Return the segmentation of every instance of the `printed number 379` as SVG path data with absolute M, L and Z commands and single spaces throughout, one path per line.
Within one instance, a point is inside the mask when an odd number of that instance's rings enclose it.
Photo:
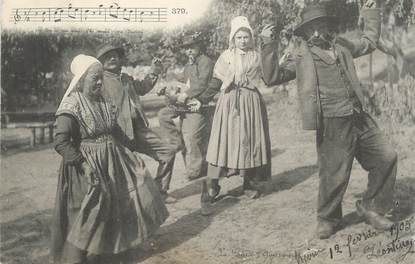
M 172 8 L 172 14 L 187 14 L 187 10 L 184 8 Z

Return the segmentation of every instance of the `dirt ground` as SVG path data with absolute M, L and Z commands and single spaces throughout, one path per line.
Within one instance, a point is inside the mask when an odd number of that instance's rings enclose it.
M 189 182 L 183 177 L 184 167 L 182 159 L 178 154 L 174 172 L 171 195 L 179 199 L 177 203 L 167 205 L 171 215 L 154 237 L 154 245 L 134 250 L 124 259 L 129 263 L 162 264 L 180 264 L 259 263 L 263 264 L 306 263 L 326 264 L 333 263 L 380 263 L 415 263 L 415 134 L 415 127 L 404 127 L 397 133 L 389 136 L 399 155 L 399 164 L 396 188 L 394 218 L 398 224 L 399 234 L 389 232 L 379 233 L 366 224 L 357 220 L 354 203 L 363 195 L 367 182 L 367 174 L 356 161 L 353 168 L 351 180 L 343 202 L 344 222 L 340 231 L 326 241 L 314 238 L 316 223 L 316 203 L 318 187 L 318 173 L 316 164 L 315 133 L 301 130 L 296 106 L 293 100 L 274 95 L 276 100 L 268 106 L 272 141 L 272 179 L 267 186 L 267 195 L 255 200 L 250 200 L 241 194 L 241 177 L 234 177 L 221 180 L 223 199 L 214 204 L 212 216 L 205 217 L 200 214 L 200 180 Z M 48 145 L 34 150 L 5 152 L 1 158 L 0 212 L 1 216 L 1 263 L 49 263 L 48 250 L 50 238 L 50 226 L 57 182 L 57 172 L 61 157 Z M 149 158 L 144 158 L 148 166 L 155 173 L 156 163 Z

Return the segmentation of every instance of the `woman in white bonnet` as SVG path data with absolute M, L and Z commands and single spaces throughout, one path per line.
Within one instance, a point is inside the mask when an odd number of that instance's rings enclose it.
M 266 108 L 262 97 L 257 88 L 264 87 L 260 67 L 260 55 L 254 49 L 253 31 L 246 17 L 238 16 L 231 21 L 231 32 L 229 38 L 229 48 L 221 54 L 214 68 L 213 78 L 219 79 L 221 84 L 221 90 L 214 116 L 211 134 L 207 153 L 209 188 L 209 194 L 212 201 L 220 192 L 219 178 L 223 176 L 229 176 L 238 174 L 244 178 L 243 191 L 251 198 L 258 198 L 261 194 L 256 182 L 260 179 L 268 179 L 270 175 L 270 141 Z
M 62 157 L 62 162 L 60 167 L 54 217 L 52 228 L 52 245 L 51 254 L 55 263 L 104 263 L 109 258 L 137 246 L 150 237 L 167 218 L 168 213 L 158 190 L 142 160 L 123 145 L 122 135 L 115 122 L 117 113 L 116 109 L 103 98 L 101 94 L 103 67 L 100 62 L 93 57 L 78 54 L 72 61 L 71 70 L 74 76 L 56 113 L 57 129 L 55 139 L 55 149 Z

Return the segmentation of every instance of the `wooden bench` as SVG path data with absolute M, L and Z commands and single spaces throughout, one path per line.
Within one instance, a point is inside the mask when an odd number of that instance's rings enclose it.
M 51 121 L 55 119 L 55 112 L 7 112 L 3 111 L 2 113 L 1 111 L 1 122 L 2 128 L 6 128 L 8 123 L 25 123 L 36 122 L 40 122 L 42 123 Z
M 26 128 L 31 129 L 30 144 L 31 147 L 33 147 L 37 144 L 36 139 L 37 139 L 36 135 L 37 129 L 39 132 L 40 140 L 39 144 L 44 144 L 45 142 L 45 128 L 48 128 L 49 135 L 48 136 L 48 143 L 54 142 L 53 141 L 54 122 L 53 121 L 50 121 L 46 122 L 27 122 L 11 123 L 7 123 L 5 127 L 6 128 Z

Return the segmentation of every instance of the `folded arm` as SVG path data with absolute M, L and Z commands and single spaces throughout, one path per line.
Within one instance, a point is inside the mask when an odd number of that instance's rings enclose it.
M 208 85 L 208 88 L 200 95 L 199 95 L 198 99 L 201 103 L 205 104 L 212 100 L 215 95 L 220 92 L 221 84 L 222 86 L 222 81 L 216 78 L 212 78 Z
M 64 163 L 72 165 L 77 165 L 81 164 L 84 160 L 82 155 L 79 149 L 80 135 L 79 126 L 75 118 L 68 114 L 62 114 L 57 117 L 56 121 L 57 127 L 54 140 L 55 150 L 62 156 Z

